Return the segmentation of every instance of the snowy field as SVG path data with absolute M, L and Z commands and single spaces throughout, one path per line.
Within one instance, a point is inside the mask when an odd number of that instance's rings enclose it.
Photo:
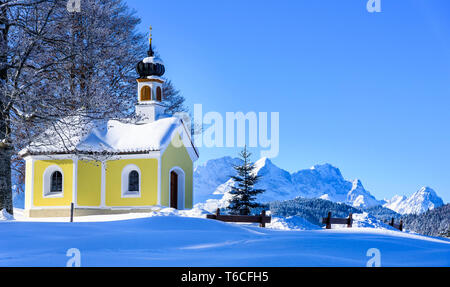
M 370 258 L 366 254 L 370 248 L 380 249 L 382 266 L 450 266 L 450 241 L 383 229 L 358 227 L 350 229 L 282 230 L 260 228 L 255 226 L 224 223 L 200 218 L 201 214 L 196 210 L 176 213 L 168 211 L 161 213 L 121 215 L 117 216 L 100 216 L 77 218 L 77 223 L 69 223 L 67 218 L 56 219 L 62 222 L 42 222 L 51 220 L 31 221 L 22 217 L 18 209 L 15 220 L 0 220 L 0 266 L 44 266 L 65 267 L 68 259 L 65 255 L 69 249 L 76 248 L 81 251 L 81 266 L 126 266 L 191 267 L 202 266 L 225 267 L 321 266 L 347 266 L 364 267 Z M 274 227 L 281 224 L 275 220 Z

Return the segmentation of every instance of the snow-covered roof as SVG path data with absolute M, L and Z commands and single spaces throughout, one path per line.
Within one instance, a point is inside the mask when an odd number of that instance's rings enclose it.
M 107 153 L 110 154 L 128 154 L 145 153 L 153 151 L 163 151 L 170 143 L 176 130 L 180 135 L 185 134 L 183 142 L 188 149 L 194 153 L 194 160 L 198 158 L 198 153 L 191 140 L 189 134 L 181 119 L 174 117 L 163 118 L 153 122 L 147 123 L 137 123 L 126 121 L 111 120 L 107 121 L 82 121 L 78 118 L 74 117 L 69 117 L 59 121 L 41 135 L 25 149 L 20 152 L 20 156 L 35 155 L 78 153 L 97 154 Z
M 156 57 L 148 57 L 143 59 L 143 63 L 148 63 L 159 64 L 164 65 L 164 63 L 160 58 Z

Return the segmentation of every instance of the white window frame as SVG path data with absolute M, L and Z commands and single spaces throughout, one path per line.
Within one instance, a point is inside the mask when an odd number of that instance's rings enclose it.
M 178 197 L 177 201 L 178 205 L 177 209 L 180 210 L 185 210 L 185 174 L 184 170 L 180 167 L 177 166 L 172 168 L 169 172 L 169 208 L 171 205 L 170 199 L 171 187 L 171 174 L 173 171 L 177 173 L 178 177 Z
M 44 172 L 43 177 L 43 197 L 46 198 L 63 198 L 64 196 L 64 184 L 65 186 L 64 179 L 64 173 L 61 167 L 60 167 L 56 165 L 52 165 L 47 168 Z M 60 192 L 51 192 L 51 184 L 52 176 L 54 172 L 60 172 L 62 175 L 62 191 Z
M 142 184 L 141 186 L 142 179 L 142 175 L 140 170 L 138 166 L 134 164 L 130 164 L 130 165 L 125 166 L 122 171 L 121 180 L 121 192 L 122 198 L 140 198 L 142 193 Z M 134 171 L 138 172 L 139 176 L 139 192 L 131 192 L 128 190 L 129 184 L 129 174 L 133 171 Z

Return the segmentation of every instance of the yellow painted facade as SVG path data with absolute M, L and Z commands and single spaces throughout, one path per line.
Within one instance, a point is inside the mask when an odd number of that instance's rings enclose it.
M 162 156 L 161 165 L 161 188 L 162 192 L 161 197 L 161 205 L 165 206 L 169 206 L 170 188 L 170 172 L 174 167 L 178 167 L 182 169 L 185 175 L 185 187 L 184 185 L 185 193 L 185 208 L 189 209 L 193 207 L 193 163 L 189 155 L 187 150 L 184 145 L 178 145 L 181 141 L 180 135 L 177 133 L 174 137 L 171 143 L 167 148 Z
M 56 207 L 69 206 L 73 201 L 73 169 L 74 167 L 73 160 L 39 160 L 34 163 L 33 199 L 33 205 L 36 207 Z M 46 170 L 53 166 L 58 166 L 62 170 L 63 174 L 63 192 L 62 196 L 54 197 L 50 196 L 46 196 L 44 189 L 44 174 Z
M 176 133 L 172 142 L 160 155 L 156 154 L 154 159 L 142 154 L 142 158 L 123 158 L 115 160 L 111 160 L 104 162 L 79 160 L 74 163 L 73 159 L 55 160 L 42 160 L 30 157 L 26 160 L 25 201 L 25 208 L 28 214 L 33 217 L 52 216 L 69 216 L 71 202 L 75 202 L 76 214 L 101 214 L 109 210 L 113 212 L 124 209 L 138 211 L 147 209 L 159 204 L 163 206 L 169 206 L 170 190 L 170 171 L 175 168 L 183 171 L 184 208 L 189 209 L 193 207 L 193 162 L 185 146 L 177 147 L 173 145 L 181 142 L 180 134 Z M 124 194 L 124 176 L 128 176 L 127 168 L 130 167 L 139 169 L 140 175 L 140 194 L 134 195 Z M 63 175 L 63 194 L 48 194 L 49 187 L 44 182 L 45 176 L 49 181 L 49 177 L 56 170 L 61 171 Z M 159 191 L 161 197 L 158 203 Z
M 133 207 L 157 205 L 158 199 L 158 159 L 122 159 L 120 160 L 108 161 L 106 164 L 106 205 L 110 207 Z M 141 190 L 140 197 L 134 197 L 128 198 L 122 196 L 122 170 L 129 165 L 134 165 L 138 167 L 141 173 L 140 179 L 141 183 Z
M 95 161 L 87 161 L 81 160 L 78 161 L 77 174 L 77 205 L 84 207 L 99 207 L 101 204 L 101 185 L 102 169 L 101 162 Z

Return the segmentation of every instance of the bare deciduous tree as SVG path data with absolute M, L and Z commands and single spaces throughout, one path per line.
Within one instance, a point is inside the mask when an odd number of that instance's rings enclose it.
M 42 60 L 39 50 L 43 48 L 43 42 L 47 35 L 50 24 L 56 20 L 52 18 L 57 7 L 63 0 L 0 0 L 0 210 L 5 209 L 8 213 L 13 213 L 11 185 L 11 163 L 15 148 L 13 141 L 13 120 L 20 119 L 27 122 L 32 116 L 22 111 L 23 102 L 29 95 L 29 91 L 43 85 L 39 78 L 51 64 Z
M 12 202 L 11 172 L 12 170 L 15 182 L 24 183 L 24 163 L 16 154 L 45 131 L 52 130 L 61 138 L 69 153 L 74 130 L 82 133 L 84 125 L 96 120 L 127 118 L 133 111 L 133 107 L 137 100 L 135 64 L 146 54 L 146 40 L 144 35 L 137 32 L 137 26 L 141 20 L 120 0 L 83 0 L 80 12 L 72 13 L 67 10 L 67 0 L 0 0 L 0 179 L 0 210 L 5 208 L 11 215 L 13 211 Z M 168 113 L 185 112 L 184 99 L 168 80 L 164 88 L 165 98 Z M 60 129 L 66 125 L 71 125 L 69 129 Z M 53 145 L 51 141 L 42 143 Z
M 64 0 L 0 1 L 0 27 L 1 31 L 0 70 L 1 87 L 0 108 L 0 210 L 5 208 L 12 215 L 11 168 L 23 171 L 23 164 L 15 156 L 17 152 L 43 131 L 58 126 L 58 122 L 68 117 L 78 117 L 70 124 L 83 126 L 87 120 L 120 117 L 131 113 L 135 98 L 134 82 L 136 77 L 134 69 L 138 59 L 145 53 L 145 35 L 139 34 L 136 28 L 140 21 L 121 0 L 84 0 L 81 13 L 70 13 Z M 67 141 L 71 140 L 68 135 L 60 135 Z

